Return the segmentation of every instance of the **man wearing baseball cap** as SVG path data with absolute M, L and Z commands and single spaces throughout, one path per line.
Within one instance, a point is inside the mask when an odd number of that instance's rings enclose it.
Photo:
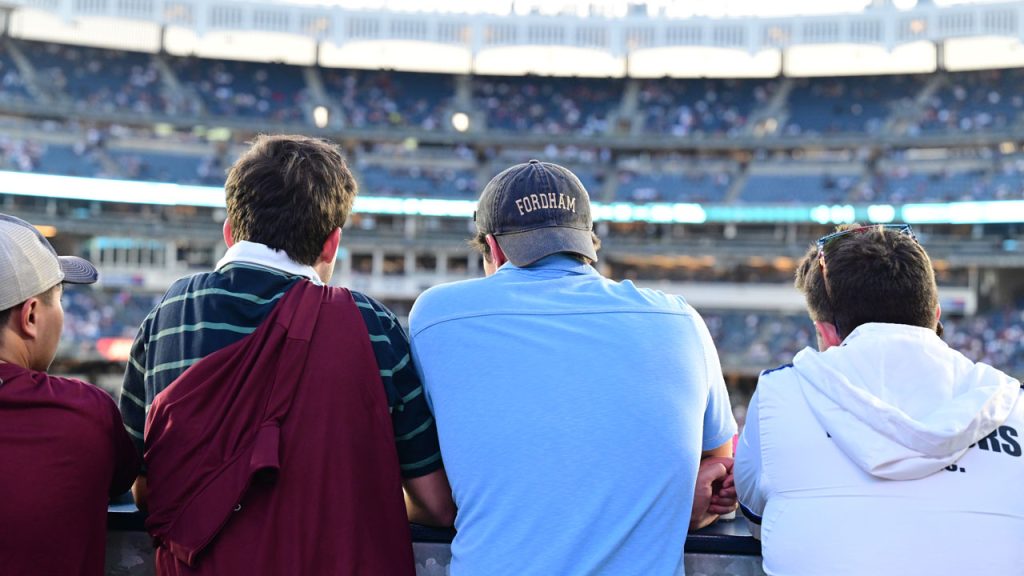
M 410 315 L 413 354 L 437 422 L 442 453 L 458 510 L 451 571 L 452 576 L 518 574 L 682 574 L 683 544 L 689 527 L 701 527 L 735 506 L 735 491 L 731 486 L 731 441 L 736 429 L 715 348 L 703 320 L 682 298 L 609 280 L 593 268 L 600 242 L 594 234 L 588 193 L 575 175 L 561 166 L 532 160 L 501 172 L 484 188 L 474 217 L 479 231 L 473 242 L 483 255 L 486 277 L 434 287 L 420 295 Z
M 88 284 L 97 281 L 97 269 L 79 257 L 59 257 L 46 239 L 28 222 L 0 213 L 0 471 L 0 572 L 6 575 L 62 574 L 100 576 L 104 571 L 106 511 L 109 497 L 126 492 L 137 474 L 138 459 L 114 402 L 103 390 L 79 380 L 50 376 L 46 372 L 56 353 L 63 326 L 63 312 L 60 300 L 63 283 Z

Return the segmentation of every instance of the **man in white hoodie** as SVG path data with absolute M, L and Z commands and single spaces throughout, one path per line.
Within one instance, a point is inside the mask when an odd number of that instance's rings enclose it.
M 1024 569 L 1024 491 L 1018 489 L 1024 477 L 1024 402 L 1019 402 L 1021 383 L 988 365 L 971 361 L 941 341 L 937 289 L 930 260 L 908 226 L 850 227 L 820 239 L 797 268 L 796 287 L 803 292 L 818 334 L 820 352 L 807 348 L 796 355 L 792 364 L 761 373 L 736 453 L 735 476 L 743 513 L 761 529 L 765 573 L 789 575 L 886 574 L 1020 574 Z

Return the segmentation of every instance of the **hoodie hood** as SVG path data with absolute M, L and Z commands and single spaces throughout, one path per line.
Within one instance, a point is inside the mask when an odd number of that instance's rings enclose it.
M 895 480 L 907 480 L 925 477 L 958 460 L 970 446 L 993 431 L 1007 419 L 1020 393 L 1020 382 L 988 365 L 971 361 L 947 345 L 932 330 L 906 325 L 874 323 L 860 326 L 844 340 L 843 344 L 820 353 L 808 347 L 796 355 L 793 362 L 806 400 L 819 421 L 842 451 L 866 472 L 877 477 Z

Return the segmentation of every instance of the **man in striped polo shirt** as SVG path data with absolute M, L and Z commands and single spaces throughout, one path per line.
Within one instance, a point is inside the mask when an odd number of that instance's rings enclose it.
M 356 183 L 336 146 L 325 141 L 298 136 L 260 136 L 231 169 L 225 186 L 228 217 L 223 230 L 228 249 L 215 271 L 186 277 L 172 285 L 158 306 L 145 319 L 134 342 L 121 393 L 120 407 L 127 429 L 142 454 L 146 414 L 155 397 L 195 363 L 254 332 L 291 287 L 304 280 L 323 285 L 332 276 L 340 235 L 356 194 Z M 414 522 L 450 526 L 455 509 L 440 458 L 436 428 L 410 355 L 408 339 L 393 313 L 369 296 L 351 292 L 367 329 L 389 405 L 409 517 Z M 144 470 L 133 490 L 141 507 L 145 507 L 147 483 Z

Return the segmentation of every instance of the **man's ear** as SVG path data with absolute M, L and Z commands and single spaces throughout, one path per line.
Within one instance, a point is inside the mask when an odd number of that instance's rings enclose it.
M 935 315 L 935 319 L 937 323 L 942 320 L 941 319 L 941 315 L 942 311 L 941 308 L 941 304 L 937 302 L 936 307 Z
M 333 230 L 328 236 L 324 242 L 320 256 L 320 262 L 332 263 L 336 260 L 341 238 L 342 232 L 340 227 Z
M 831 347 L 840 345 L 842 340 L 836 328 L 832 323 L 820 321 L 814 321 L 815 327 L 819 335 L 821 343 L 823 344 L 822 351 Z
M 223 239 L 227 247 L 230 248 L 234 245 L 235 242 L 232 235 L 232 228 L 230 223 L 230 219 L 225 219 L 223 226 Z
M 485 239 L 490 251 L 492 260 L 496 269 L 498 268 L 508 261 L 508 260 L 492 234 L 487 234 Z
M 17 328 L 25 339 L 35 339 L 38 335 L 39 326 L 38 321 L 39 308 L 42 304 L 39 298 L 33 297 L 25 301 L 21 306 L 20 313 L 16 315 Z

